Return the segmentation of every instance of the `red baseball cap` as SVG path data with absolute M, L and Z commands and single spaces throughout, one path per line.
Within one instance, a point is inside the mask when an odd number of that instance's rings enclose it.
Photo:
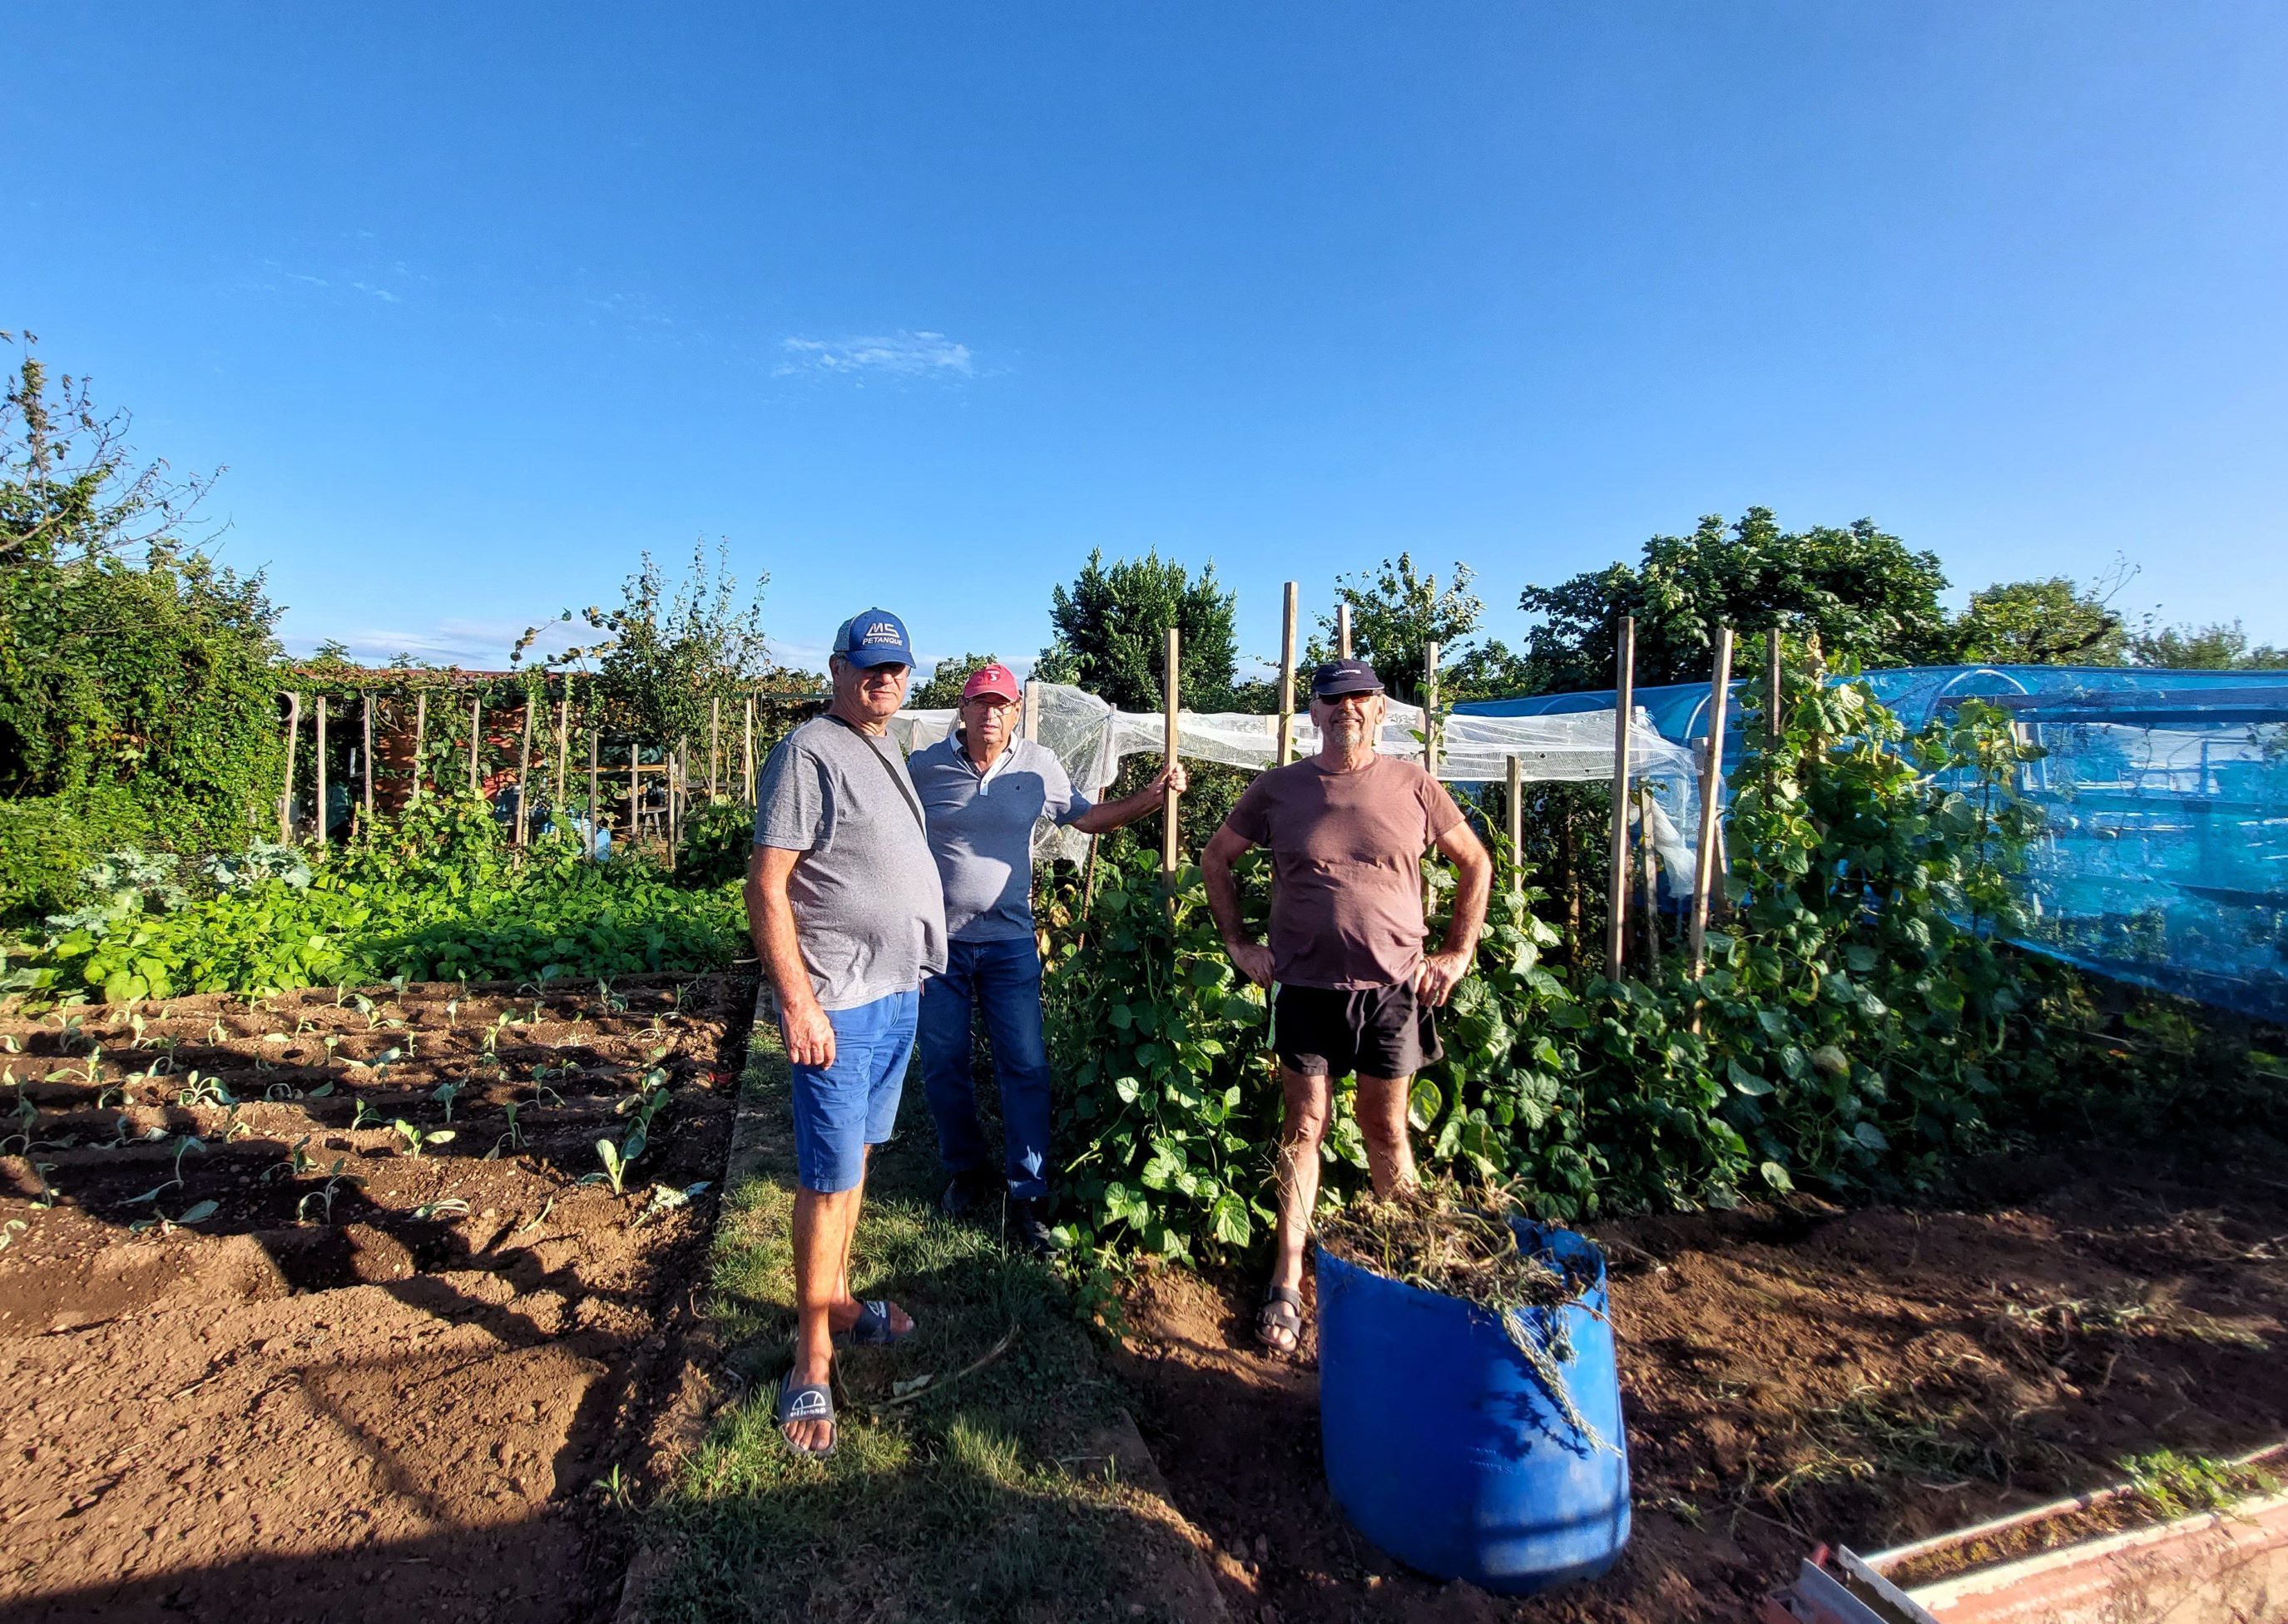
M 1021 700 L 1021 688 L 1019 680 L 1011 669 L 997 661 L 980 667 L 969 676 L 961 693 L 964 703 L 985 695 L 996 695 L 1013 703 Z

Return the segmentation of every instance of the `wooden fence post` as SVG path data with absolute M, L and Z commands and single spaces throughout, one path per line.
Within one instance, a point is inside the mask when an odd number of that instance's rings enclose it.
M 592 727 L 588 731 L 588 862 L 596 861 L 596 840 L 604 825 L 604 802 L 598 793 L 602 742 L 597 738 L 595 729 Z
M 1521 759 L 1513 754 L 1506 759 L 1507 824 L 1506 831 L 1512 855 L 1512 892 L 1521 896 L 1525 888 L 1525 868 L 1522 851 L 1523 820 L 1522 805 L 1522 774 Z
M 469 789 L 473 794 L 481 794 L 481 783 L 479 768 L 479 746 L 482 736 L 481 719 L 481 698 L 472 698 L 472 733 L 468 767 Z
M 560 810 L 568 800 L 568 731 L 571 677 L 568 672 L 565 676 L 563 691 L 558 699 L 556 732 L 557 736 L 556 768 L 553 790 L 553 810 Z
M 417 695 L 417 709 L 413 753 L 413 769 L 414 780 L 409 798 L 409 803 L 418 802 L 422 796 L 425 777 L 425 742 L 426 694 L 425 689 Z
M 292 844 L 291 805 L 300 712 L 300 695 L 290 690 L 286 695 L 288 707 L 285 723 L 285 745 L 284 785 L 281 794 L 279 819 L 280 845 Z
M 1426 644 L 1424 682 L 1424 765 L 1426 772 L 1434 781 L 1437 778 L 1439 764 L 1438 716 L 1440 648 L 1436 641 Z M 1435 893 L 1430 872 L 1426 871 L 1423 882 L 1424 913 L 1426 919 L 1434 911 Z
M 632 739 L 629 744 L 630 782 L 627 797 L 628 809 L 628 837 L 632 848 L 639 832 L 640 803 L 640 745 Z
M 1347 659 L 1353 657 L 1351 605 L 1346 601 L 1337 606 L 1337 639 L 1339 657 Z
M 1718 628 L 1708 712 L 1709 735 L 1701 787 L 1701 802 L 1690 924 L 1691 975 L 1696 982 L 1704 971 L 1706 924 L 1716 861 L 1720 805 L 1723 783 L 1723 755 L 1733 641 L 1732 627 Z M 1693 1021 L 1696 1031 L 1698 1016 L 1696 1008 Z
M 1613 776 L 1606 967 L 1609 979 L 1618 980 L 1624 959 L 1630 856 L 1627 835 L 1630 753 L 1633 702 L 1633 617 L 1623 617 L 1617 636 L 1614 773 Z
M 745 697 L 743 707 L 741 804 L 752 807 L 755 794 L 755 766 L 754 752 L 757 705 L 755 697 L 751 693 Z
M 1781 625 L 1776 620 L 1768 632 L 1768 700 L 1765 716 L 1768 750 L 1776 750 L 1782 723 L 1782 692 L 1784 681 L 1783 646 Z
M 1285 766 L 1294 760 L 1295 698 L 1299 608 L 1299 584 L 1291 580 L 1284 585 L 1276 751 L 1276 764 Z
M 526 846 L 528 838 L 531 751 L 534 726 L 534 712 L 528 690 L 527 700 L 524 705 L 519 763 L 517 810 L 513 843 L 520 848 Z
M 1022 686 L 1021 692 L 1021 737 L 1027 742 L 1037 742 L 1041 698 L 1039 683 L 1029 678 Z
M 361 740 L 363 824 L 369 831 L 375 815 L 374 754 L 373 750 L 373 697 L 369 689 L 362 694 Z
M 327 749 L 328 717 L 328 698 L 321 693 L 315 699 L 314 752 L 316 838 L 322 845 L 329 840 Z
M 719 796 L 719 767 L 720 721 L 720 696 L 711 697 L 707 779 L 709 801 L 712 803 Z
M 1635 794 L 1638 811 L 1638 852 L 1647 967 L 1657 975 L 1660 960 L 1660 935 L 1657 914 L 1657 864 L 1653 836 L 1653 797 L 1649 787 L 1640 785 Z
M 1179 752 L 1180 660 L 1180 631 L 1172 625 L 1165 633 L 1164 766 L 1175 763 Z M 1163 879 L 1172 880 L 1179 864 L 1180 847 L 1179 816 L 1180 794 L 1172 787 L 1165 792 L 1162 850 Z

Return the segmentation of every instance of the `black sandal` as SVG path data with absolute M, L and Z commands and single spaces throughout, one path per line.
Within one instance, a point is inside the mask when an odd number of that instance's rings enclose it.
M 1268 1287 L 1259 1314 L 1256 1332 L 1259 1341 L 1271 1352 L 1283 1356 L 1291 1356 L 1299 1352 L 1303 1329 L 1303 1300 L 1299 1291 L 1290 1288 L 1275 1286 Z M 1291 1340 L 1283 1346 L 1275 1339 L 1275 1333 L 1283 1332 Z

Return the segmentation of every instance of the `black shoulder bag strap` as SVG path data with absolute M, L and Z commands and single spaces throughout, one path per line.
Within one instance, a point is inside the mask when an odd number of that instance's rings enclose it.
M 873 741 L 876 736 L 868 735 L 844 718 L 829 712 L 825 713 L 826 719 L 843 726 L 863 741 L 865 751 L 892 780 L 917 820 L 918 824 L 926 835 L 926 819 L 909 776 L 892 765 Z

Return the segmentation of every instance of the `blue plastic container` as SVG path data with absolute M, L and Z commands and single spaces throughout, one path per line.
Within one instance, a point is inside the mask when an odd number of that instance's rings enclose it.
M 1528 1338 L 1543 1349 L 1571 1349 L 1560 1366 L 1570 1399 L 1601 1444 L 1571 1425 L 1494 1314 L 1453 1297 L 1411 1286 L 1317 1252 L 1320 1382 L 1324 1467 L 1333 1495 L 1358 1530 L 1390 1556 L 1434 1578 L 1458 1579 L 1495 1593 L 1521 1595 L 1607 1572 L 1631 1533 L 1629 1477 L 1603 1258 L 1588 1240 L 1569 1231 L 1520 1223 L 1521 1244 L 1554 1260 L 1593 1261 L 1595 1280 L 1572 1304 L 1521 1312 Z

